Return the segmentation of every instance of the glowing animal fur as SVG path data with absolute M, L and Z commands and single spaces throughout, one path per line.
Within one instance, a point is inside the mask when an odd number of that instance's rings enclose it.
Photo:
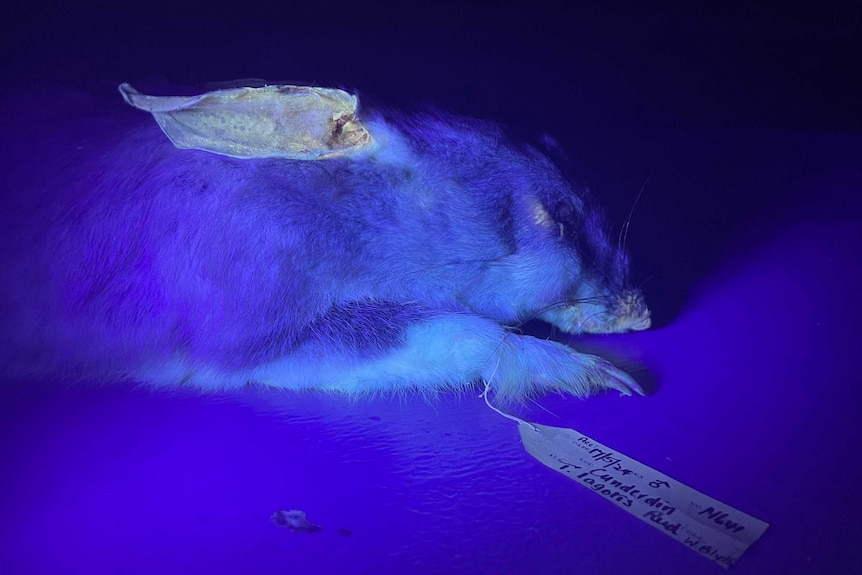
M 550 161 L 534 149 L 512 143 L 492 124 L 434 115 L 364 114 L 363 120 L 381 146 L 366 156 L 309 162 L 279 159 L 243 160 L 174 148 L 148 116 L 125 109 L 116 119 L 56 126 L 30 147 L 16 142 L 6 157 L 0 259 L 7 276 L 0 286 L 0 375 L 58 375 L 86 379 L 130 379 L 158 385 L 188 384 L 204 389 L 232 388 L 254 382 L 281 388 L 331 390 L 352 394 L 393 390 L 462 388 L 489 377 L 498 397 L 514 399 L 553 388 L 582 396 L 602 387 L 641 391 L 632 379 L 602 359 L 577 353 L 563 344 L 516 334 L 507 327 L 537 316 L 568 332 L 618 332 L 649 327 L 649 314 L 639 293 L 626 287 L 627 259 L 602 229 L 601 218 L 584 193 L 565 182 Z

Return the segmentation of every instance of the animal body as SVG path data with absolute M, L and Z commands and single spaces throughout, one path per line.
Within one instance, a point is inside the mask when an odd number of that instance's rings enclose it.
M 514 142 L 496 125 L 440 114 L 407 114 L 362 110 L 362 119 L 378 145 L 366 154 L 322 160 L 240 159 L 173 147 L 149 116 L 136 110 L 91 107 L 89 114 L 31 109 L 31 121 L 20 119 L 32 105 L 25 100 L 2 135 L 3 173 L 0 262 L 0 375 L 9 378 L 48 376 L 93 380 L 130 380 L 155 385 L 189 385 L 205 390 L 231 389 L 252 383 L 281 388 L 358 394 L 389 391 L 463 389 L 485 380 L 500 399 L 517 399 L 551 390 L 582 396 L 606 388 L 642 393 L 636 381 L 603 359 L 579 353 L 562 343 L 522 335 L 513 328 L 530 319 L 541 319 L 568 333 L 614 333 L 648 328 L 651 317 L 640 293 L 627 285 L 628 260 L 585 190 L 568 183 L 550 160 L 534 148 Z

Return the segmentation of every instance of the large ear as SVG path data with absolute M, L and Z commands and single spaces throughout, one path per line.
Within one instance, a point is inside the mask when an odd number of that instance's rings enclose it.
M 118 87 L 126 103 L 136 108 L 152 113 L 160 127 L 177 148 L 197 149 L 238 158 L 261 158 L 274 157 L 309 160 L 354 154 L 372 145 L 373 139 L 367 129 L 356 117 L 358 98 L 341 90 L 303 86 L 279 85 L 218 90 L 191 97 L 160 97 L 141 94 L 126 82 Z

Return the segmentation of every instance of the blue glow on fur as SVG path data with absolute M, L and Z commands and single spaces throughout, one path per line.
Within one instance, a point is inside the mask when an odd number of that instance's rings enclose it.
M 82 137 L 79 126 L 58 133 L 50 163 L 37 178 L 19 174 L 20 194 L 5 206 L 16 211 L 3 233 L 5 267 L 20 272 L 1 288 L 7 321 L 2 328 L 0 370 L 8 375 L 62 374 L 72 378 L 129 379 L 159 385 L 189 384 L 204 390 L 236 388 L 253 382 L 281 388 L 362 394 L 392 391 L 461 389 L 489 378 L 498 397 L 514 400 L 549 389 L 582 396 L 602 387 L 639 390 L 631 379 L 605 362 L 557 343 L 516 334 L 510 328 L 538 316 L 568 332 L 609 333 L 649 327 L 649 314 L 638 292 L 626 288 L 627 260 L 603 230 L 601 216 L 584 190 L 570 187 L 549 160 L 532 148 L 512 143 L 501 129 L 488 123 L 443 116 L 372 114 L 365 120 L 379 145 L 361 156 L 312 162 L 276 159 L 240 160 L 172 147 L 156 127 L 130 111 L 119 127 L 98 124 Z M 68 140 L 89 142 L 87 146 L 68 145 Z

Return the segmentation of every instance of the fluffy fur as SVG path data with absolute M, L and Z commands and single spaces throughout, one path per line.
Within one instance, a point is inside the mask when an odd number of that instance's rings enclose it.
M 533 148 L 512 143 L 496 125 L 437 115 L 363 114 L 379 146 L 364 156 L 321 161 L 241 160 L 173 147 L 149 116 L 130 109 L 75 123 L 52 122 L 49 130 L 27 142 L 6 140 L 2 227 L 4 280 L 0 286 L 0 373 L 9 377 L 57 375 L 74 378 L 135 380 L 158 385 L 188 384 L 210 391 L 258 383 L 280 388 L 340 391 L 349 394 L 390 390 L 462 388 L 487 379 L 500 398 L 515 399 L 551 388 L 582 396 L 600 388 L 641 391 L 632 379 L 602 359 L 581 354 L 564 345 L 514 333 L 510 327 L 537 316 L 570 333 L 605 333 L 647 328 L 650 316 L 639 293 L 626 287 L 627 259 L 603 229 L 602 218 L 583 191 L 566 183 L 552 163 Z

